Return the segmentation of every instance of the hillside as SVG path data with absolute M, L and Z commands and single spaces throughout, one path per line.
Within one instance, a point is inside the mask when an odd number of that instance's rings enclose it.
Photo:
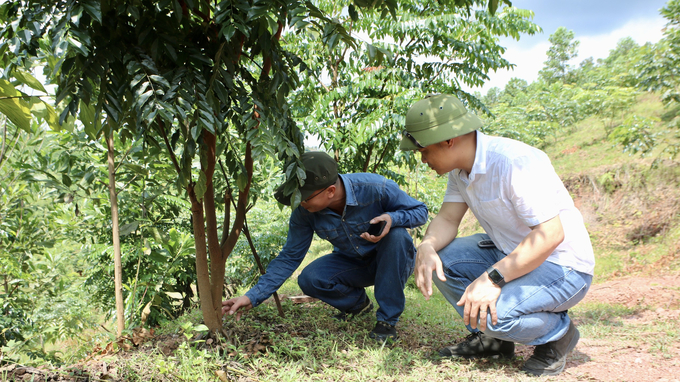
M 331 319 L 331 309 L 318 301 L 299 304 L 284 300 L 285 319 L 278 317 L 274 304 L 263 304 L 238 323 L 227 317 L 225 324 L 230 337 L 222 342 L 203 341 L 199 333 L 200 314 L 198 310 L 150 331 L 139 329 L 121 347 L 128 351 L 116 350 L 115 343 L 82 342 L 89 355 L 60 368 L 40 369 L 11 365 L 0 368 L 0 380 L 69 381 L 95 380 L 138 381 L 353 381 L 535 380 L 518 372 L 524 360 L 531 354 L 532 346 L 519 346 L 514 361 L 451 361 L 434 356 L 437 349 L 463 338 L 465 331 L 453 310 L 437 292 L 430 301 L 424 301 L 415 287 L 411 284 L 407 289 L 407 308 L 399 327 L 401 340 L 392 347 L 378 346 L 366 337 L 373 324 L 372 317 L 343 324 Z M 680 341 L 677 322 L 680 316 L 680 162 L 665 160 L 653 168 L 654 154 L 645 158 L 626 154 L 607 140 L 602 122 L 588 118 L 567 134 L 558 137 L 546 150 L 582 213 L 592 238 L 597 260 L 595 282 L 585 300 L 569 313 L 580 328 L 582 339 L 569 358 L 565 373 L 554 380 L 569 381 L 674 381 L 680 373 Z M 650 96 L 638 105 L 641 111 L 653 116 L 664 112 L 657 97 Z M 315 243 L 303 266 L 329 249 L 322 243 Z M 301 294 L 294 280 L 289 280 L 280 291 L 289 295 Z M 476 223 L 468 219 L 464 229 L 470 231 L 478 229 Z

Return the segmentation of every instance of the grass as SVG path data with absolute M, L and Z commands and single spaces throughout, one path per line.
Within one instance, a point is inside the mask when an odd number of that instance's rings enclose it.
M 459 361 L 440 358 L 436 350 L 459 340 L 467 334 L 461 319 L 435 287 L 431 300 L 425 301 L 411 278 L 406 288 L 406 307 L 399 324 L 400 340 L 392 346 L 381 346 L 367 336 L 374 324 L 373 314 L 347 323 L 332 320 L 333 309 L 321 302 L 296 305 L 284 300 L 285 318 L 279 318 L 275 304 L 266 303 L 246 314 L 240 322 L 225 318 L 225 327 L 230 335 L 229 340 L 210 343 L 201 340 L 185 341 L 185 333 L 190 337 L 194 334 L 191 328 L 201 323 L 201 314 L 198 308 L 156 329 L 157 338 L 131 352 L 99 358 L 111 371 L 97 374 L 96 378 L 132 381 L 421 381 L 467 380 L 472 381 L 523 381 L 536 380 L 519 372 L 523 360 L 522 356 L 512 361 Z M 676 274 L 680 268 L 680 225 L 677 211 L 669 209 L 668 216 L 660 214 L 665 206 L 680 198 L 680 166 L 663 166 L 655 170 L 650 169 L 653 157 L 629 156 L 607 141 L 603 123 L 589 118 L 545 150 L 563 179 L 576 179 L 568 182 L 571 194 L 583 200 L 582 210 L 593 242 L 597 258 L 595 284 L 616 277 L 652 270 Z M 596 303 L 581 303 L 569 312 L 578 324 L 583 337 L 603 341 L 617 338 L 648 344 L 649 352 L 661 358 L 671 358 L 670 348 L 679 341 L 679 328 L 674 320 L 660 320 L 651 325 L 643 325 L 629 318 L 642 314 L 649 307 L 642 305 L 633 308 L 618 304 Z M 300 267 L 278 292 L 287 295 L 301 294 L 296 282 L 299 271 L 316 258 L 333 250 L 329 243 L 316 239 Z M 440 202 L 446 180 L 428 173 L 417 175 L 419 191 Z M 659 117 L 663 111 L 655 97 L 642 97 L 633 113 L 646 117 Z M 668 223 L 660 233 L 630 239 L 627 235 L 656 219 Z M 461 235 L 469 235 L 482 229 L 469 212 L 461 226 Z M 373 299 L 373 289 L 367 288 L 368 296 Z

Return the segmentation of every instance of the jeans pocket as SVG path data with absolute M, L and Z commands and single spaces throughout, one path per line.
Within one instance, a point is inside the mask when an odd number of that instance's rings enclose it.
M 580 273 L 571 269 L 568 274 L 564 281 L 568 283 L 571 287 L 570 289 L 564 288 L 567 290 L 573 290 L 572 295 L 565 301 L 554 309 L 555 312 L 560 312 L 565 311 L 573 307 L 581 301 L 586 295 L 590 285 L 590 283 L 582 277 Z

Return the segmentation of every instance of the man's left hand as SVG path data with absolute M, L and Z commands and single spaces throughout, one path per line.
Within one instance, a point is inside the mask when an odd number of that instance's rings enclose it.
M 375 224 L 381 221 L 387 222 L 381 234 L 382 235 L 377 236 L 371 235 L 366 232 L 362 233 L 360 237 L 366 240 L 371 242 L 376 243 L 389 233 L 392 224 L 392 220 L 390 215 L 386 214 L 382 214 L 372 219 L 369 223 L 371 224 Z
M 479 320 L 479 331 L 485 331 L 487 324 L 487 316 L 489 311 L 491 315 L 491 321 L 495 326 L 497 322 L 496 302 L 502 290 L 489 279 L 488 274 L 485 272 L 466 288 L 465 292 L 457 304 L 459 306 L 464 306 L 464 315 L 463 317 L 465 325 L 470 325 L 474 330 Z

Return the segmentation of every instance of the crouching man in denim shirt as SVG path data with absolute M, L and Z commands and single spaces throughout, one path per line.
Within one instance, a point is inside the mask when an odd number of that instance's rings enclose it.
M 414 199 L 401 190 L 394 182 L 376 174 L 364 173 L 338 175 L 336 162 L 324 152 L 308 152 L 300 156 L 307 173 L 305 183 L 300 189 L 303 200 L 290 217 L 287 241 L 279 255 L 269 264 L 266 274 L 260 277 L 258 283 L 243 296 L 223 301 L 223 313 L 240 315 L 239 309 L 247 310 L 257 306 L 274 293 L 299 266 L 306 255 L 315 234 L 333 244 L 333 252 L 317 259 L 304 268 L 298 278 L 298 284 L 305 294 L 321 300 L 341 311 L 334 318 L 345 320 L 370 312 L 373 306 L 364 288 L 373 285 L 375 298 L 379 307 L 376 314 L 377 322 L 369 336 L 379 341 L 397 338 L 395 326 L 405 306 L 404 286 L 413 271 L 416 251 L 407 229 L 423 225 L 428 218 L 425 204 Z M 368 234 L 370 224 L 386 222 L 382 232 L 376 236 Z M 290 196 L 284 196 L 280 186 L 274 197 L 283 204 L 290 205 Z

